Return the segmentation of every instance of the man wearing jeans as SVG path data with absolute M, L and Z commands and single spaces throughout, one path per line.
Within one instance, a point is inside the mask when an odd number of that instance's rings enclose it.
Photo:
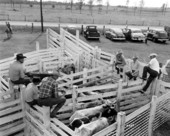
M 146 92 L 147 89 L 153 80 L 158 76 L 160 68 L 159 65 L 159 63 L 156 58 L 157 56 L 157 54 L 155 53 L 151 53 L 149 57 L 150 57 L 150 61 L 148 65 L 144 67 L 143 72 L 142 79 L 144 80 L 142 81 L 147 80 L 146 85 L 144 86 L 142 90 L 139 91 L 142 93 Z M 149 78 L 147 79 L 147 73 L 149 73 Z
M 42 85 L 41 83 L 39 93 L 38 105 L 43 106 L 43 105 L 46 106 L 50 106 L 50 110 L 52 107 L 52 106 L 57 105 L 53 108 L 55 109 L 50 113 L 50 117 L 53 118 L 54 118 L 59 110 L 64 104 L 66 100 L 65 96 L 65 92 L 63 91 L 59 91 L 58 88 L 58 84 L 56 80 L 59 76 L 59 73 L 57 73 L 52 76 L 47 78 L 46 80 L 42 81 Z

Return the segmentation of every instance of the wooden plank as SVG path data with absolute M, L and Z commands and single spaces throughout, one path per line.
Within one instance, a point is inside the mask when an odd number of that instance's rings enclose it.
M 32 117 L 30 113 L 26 112 L 26 116 L 28 116 L 34 123 L 38 125 L 38 126 L 42 131 L 43 132 L 48 136 L 51 136 L 50 132 L 47 130 L 45 128 L 40 122 L 33 117 Z
M 7 108 L 16 104 L 19 104 L 20 103 L 20 99 L 19 99 L 6 103 L 1 103 L 0 106 L 0 110 L 5 109 L 3 108 Z
M 94 95 L 92 95 L 84 97 L 78 97 L 77 100 L 79 102 L 91 100 L 95 100 L 95 99 L 107 97 L 116 96 L 116 91 L 113 92 L 101 93 Z
M 104 129 L 93 135 L 91 136 L 104 136 L 111 132 L 116 130 L 117 128 L 117 122 L 113 124 Z
M 18 125 L 14 127 L 9 130 L 10 129 L 0 132 L 0 136 L 6 136 L 14 133 L 23 129 L 24 129 L 25 125 L 24 123 L 19 125 Z
M 23 120 L 22 119 L 17 121 L 14 122 L 14 121 L 4 125 L 0 127 L 0 132 L 2 132 L 3 131 L 11 128 L 21 124 L 23 123 Z
M 57 119 L 55 118 L 50 121 L 53 121 L 57 126 L 61 126 L 59 127 L 61 128 L 71 135 L 74 136 L 74 131 L 72 130 L 60 121 Z
M 22 106 L 21 105 L 17 105 L 19 106 L 9 108 L 4 110 L 0 111 L 0 116 L 3 116 L 10 113 L 21 110 L 22 108 Z
M 64 132 L 58 127 L 52 123 L 51 122 L 51 127 L 53 130 L 54 131 L 58 133 L 62 136 L 70 136 L 68 135 Z
M 149 103 L 149 100 L 147 100 L 145 101 L 136 103 L 129 105 L 125 107 L 120 107 L 120 110 L 123 111 L 133 108 L 138 107 L 141 105 Z
M 125 122 L 125 112 L 120 112 L 118 113 L 117 122 L 117 129 L 116 136 L 124 136 Z
M 1 118 L 0 125 L 7 123 L 11 121 L 13 121 L 24 117 L 24 112 L 18 112 L 20 113 L 16 113 L 12 115 L 9 115 L 5 117 Z

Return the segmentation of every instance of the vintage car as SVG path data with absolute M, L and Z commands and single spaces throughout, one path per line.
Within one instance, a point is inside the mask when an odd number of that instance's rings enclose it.
M 145 35 L 143 34 L 141 29 L 135 28 L 125 28 L 123 29 L 122 29 L 125 36 L 127 40 L 138 41 L 144 41 L 145 39 Z
M 91 39 L 89 38 L 94 39 L 100 39 L 100 33 L 97 29 L 97 26 L 87 26 L 85 31 L 84 29 L 84 37 L 87 39 Z
M 76 30 L 79 30 L 77 26 L 73 25 L 67 25 L 65 29 L 67 31 L 72 34 L 76 36 Z
M 121 28 L 112 28 L 108 29 L 105 33 L 105 37 L 112 40 L 126 40 L 125 35 L 123 33 Z
M 168 35 L 169 41 L 170 39 L 170 26 L 165 26 L 164 29 L 167 33 Z
M 154 28 L 155 29 L 149 29 L 148 33 L 147 34 L 147 39 L 149 39 L 155 42 L 159 41 L 165 43 L 166 43 L 167 40 L 168 42 L 168 36 L 167 32 L 162 29 L 158 29 Z

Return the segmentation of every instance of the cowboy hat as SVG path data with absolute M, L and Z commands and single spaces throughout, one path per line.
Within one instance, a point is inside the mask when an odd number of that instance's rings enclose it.
M 16 59 L 19 60 L 19 59 L 28 58 L 21 53 L 20 53 L 16 55 Z
M 148 56 L 150 57 L 153 56 L 157 57 L 158 55 L 156 53 L 152 53 Z

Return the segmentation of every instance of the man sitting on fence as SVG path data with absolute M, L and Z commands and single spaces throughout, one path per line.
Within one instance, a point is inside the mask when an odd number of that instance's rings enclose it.
M 123 72 L 123 68 L 126 64 L 125 57 L 124 59 L 123 51 L 121 50 L 119 50 L 116 55 L 115 69 L 117 70 L 117 74 L 120 74 L 120 72 L 122 73 Z M 124 76 L 120 75 L 120 78 L 124 78 L 122 77 Z
M 25 91 L 25 99 L 28 104 L 32 107 L 34 107 L 32 106 L 37 104 L 38 94 L 39 91 L 37 85 L 41 82 L 40 78 L 36 77 L 35 76 L 32 80 L 32 83 L 28 84 L 28 85 Z
M 9 75 L 10 81 L 14 84 L 23 84 L 28 85 L 30 83 L 30 79 L 26 77 L 24 67 L 23 68 L 24 59 L 27 57 L 22 55 L 24 54 L 21 53 L 19 54 L 17 54 L 16 57 L 16 61 L 15 61 L 10 65 L 9 70 Z
M 133 79 L 136 80 L 137 76 L 138 78 L 139 72 L 139 67 L 140 65 L 138 60 L 138 56 L 134 56 L 133 59 L 133 60 L 130 65 L 130 71 L 126 72 L 127 77 L 128 75 L 129 80 Z
M 50 117 L 53 118 L 54 118 L 59 110 L 64 104 L 66 100 L 65 95 L 65 91 L 61 90 L 58 89 L 58 84 L 56 80 L 60 75 L 61 74 L 57 71 L 52 71 L 55 72 L 52 76 L 48 77 L 47 78 L 46 80 L 42 81 L 41 85 L 40 86 L 39 94 L 38 105 L 43 106 L 43 105 L 46 106 L 50 106 L 50 109 L 52 109 L 52 106 L 56 105 L 53 110 L 50 114 Z
M 158 76 L 160 68 L 159 65 L 159 63 L 156 58 L 157 56 L 157 54 L 155 53 L 151 53 L 149 57 L 150 57 L 150 61 L 148 65 L 144 67 L 143 72 L 142 79 L 144 80 L 142 81 L 147 80 L 147 82 L 145 86 L 144 86 L 142 90 L 139 91 L 142 93 L 146 92 L 147 89 L 153 80 Z M 147 77 L 147 73 L 148 73 L 150 74 L 148 80 Z

